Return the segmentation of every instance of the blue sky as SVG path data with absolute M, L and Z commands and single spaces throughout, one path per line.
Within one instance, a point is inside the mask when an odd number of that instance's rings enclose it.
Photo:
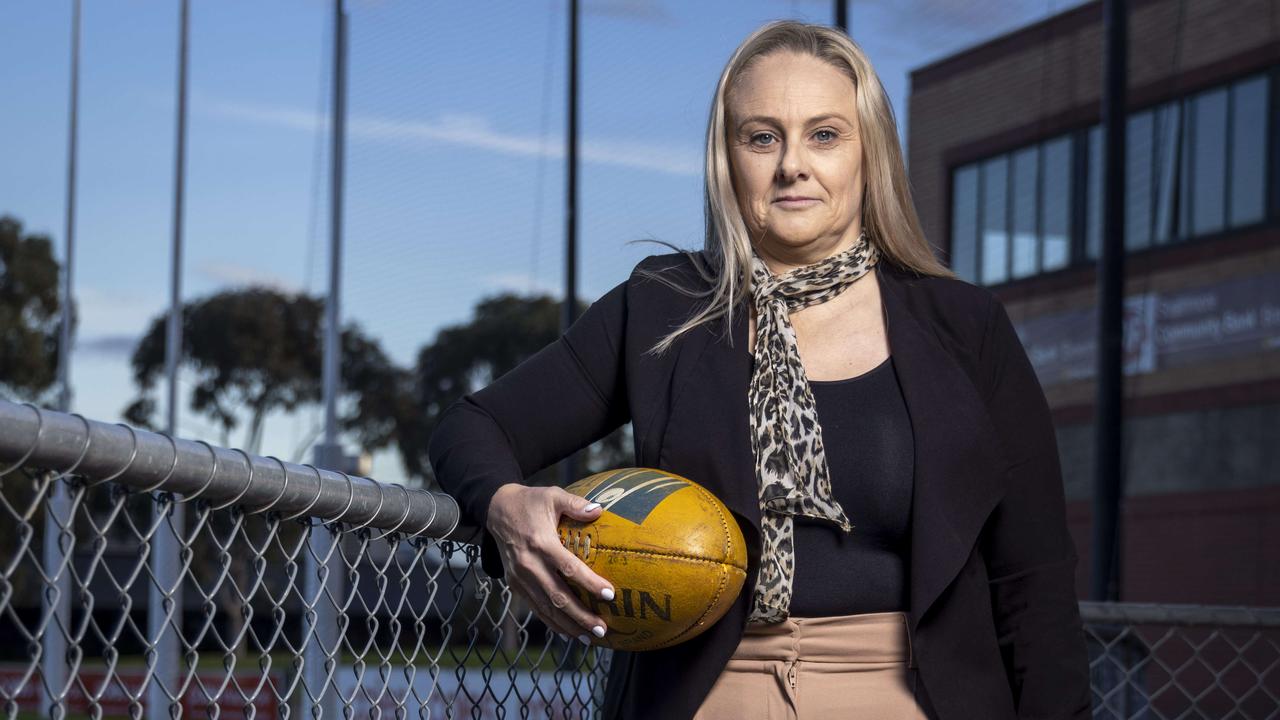
M 503 290 L 558 290 L 562 272 L 566 39 L 565 0 L 448 3 L 423 0 L 349 0 L 350 46 L 343 315 L 377 337 L 396 360 L 407 365 L 441 327 L 466 320 L 478 298 Z M 318 0 L 192 0 L 184 298 L 250 283 L 322 293 L 327 275 L 330 3 Z M 808 0 L 582 0 L 579 289 L 592 300 L 626 277 L 638 259 L 662 249 L 625 242 L 652 236 L 689 248 L 701 244 L 701 149 L 707 106 L 719 72 L 736 43 L 761 23 L 783 17 L 830 23 L 832 2 Z M 95 419 L 116 420 L 134 393 L 128 362 L 131 344 L 166 306 L 171 229 L 178 16 L 177 0 L 84 0 L 82 45 L 75 285 L 82 316 L 72 368 L 75 410 Z M 71 0 L 5 0 L 0 15 L 0 213 L 19 218 L 29 231 L 50 234 L 63 252 Z M 853 0 L 850 33 L 868 53 L 889 93 L 905 134 L 909 70 L 1075 4 L 1005 0 Z M 262 452 L 292 459 L 318 421 L 318 408 L 269 420 Z M 183 411 L 178 432 L 189 437 L 222 440 L 208 421 Z M 375 476 L 393 480 L 402 477 L 395 455 L 382 454 L 375 463 Z

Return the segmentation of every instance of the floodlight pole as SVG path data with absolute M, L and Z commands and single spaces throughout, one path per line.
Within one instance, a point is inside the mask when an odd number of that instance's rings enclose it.
M 1098 343 L 1096 362 L 1095 475 L 1091 561 L 1091 599 L 1095 601 L 1114 601 L 1120 598 L 1120 507 L 1123 477 L 1123 311 L 1124 307 L 1126 107 L 1127 101 L 1127 0 L 1104 0 L 1106 57 L 1103 113 L 1105 193 L 1103 209 L 1104 229 L 1102 246 L 1097 266 L 1097 309 Z
M 579 70 L 578 66 L 579 44 L 579 0 L 570 0 L 569 7 L 568 117 L 567 144 L 566 233 L 564 295 L 561 332 L 567 331 L 577 318 L 577 183 Z M 567 485 L 577 480 L 578 453 L 574 453 L 561 462 L 562 485 Z
M 68 667 L 67 638 L 72 631 L 70 610 L 71 582 L 68 553 L 73 547 L 69 531 L 73 522 L 71 501 L 66 483 L 59 480 L 53 484 L 47 505 L 43 533 L 42 559 L 45 570 L 53 575 L 50 592 L 41 593 L 42 612 L 53 618 L 40 640 L 40 663 L 43 680 L 43 711 L 53 717 L 65 716 Z M 60 411 L 69 412 L 72 400 L 70 381 L 70 363 L 74 339 L 73 328 L 74 317 L 73 300 L 74 241 L 77 175 L 78 101 L 81 33 L 81 0 L 73 0 L 72 8 L 70 88 L 65 221 L 65 245 L 62 284 L 62 301 L 57 362 L 58 402 Z
M 147 630 L 153 652 L 149 658 L 152 680 L 147 689 L 147 720 L 168 720 L 171 716 L 170 705 L 181 700 L 179 635 L 184 611 L 179 539 L 184 523 L 184 505 L 173 501 L 152 503 L 153 520 L 160 525 L 152 537 L 150 562 L 154 576 L 148 589 Z M 170 305 L 166 322 L 165 371 L 167 383 L 166 431 L 170 437 L 177 437 L 178 399 L 177 377 L 182 353 L 182 284 L 185 175 L 189 22 L 189 0 L 182 0 L 180 7 L 180 26 L 176 108 L 175 157 L 170 289 Z

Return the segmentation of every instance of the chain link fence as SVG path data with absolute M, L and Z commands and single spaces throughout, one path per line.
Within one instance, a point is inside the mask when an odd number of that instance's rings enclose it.
M 503 584 L 482 576 L 473 529 L 459 525 L 458 507 L 450 497 L 128 428 L 0 401 L 0 713 L 5 717 L 418 718 L 589 717 L 601 700 L 609 653 L 548 632 Z M 158 570 L 157 540 L 168 534 L 179 548 L 174 571 Z
M 1083 602 L 1080 606 L 1090 646 L 1092 687 L 1094 692 L 1094 718 L 1154 720 L 1158 718 L 1230 720 L 1280 718 L 1280 609 L 1262 608 Z
M 585 718 L 598 716 L 611 653 L 549 632 L 504 584 L 481 573 L 474 529 L 460 525 L 457 505 L 450 497 L 68 415 L 0 401 L 0 710 L 6 718 L 202 717 L 221 718 Z M 1096 718 L 1280 718 L 1280 610 L 1081 603 L 1090 645 Z M 165 535 L 178 550 L 170 568 L 156 549 Z

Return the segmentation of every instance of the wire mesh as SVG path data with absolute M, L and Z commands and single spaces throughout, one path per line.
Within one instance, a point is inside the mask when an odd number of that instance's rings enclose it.
M 31 458 L 50 454 L 50 437 L 69 416 L 44 411 L 31 451 L 15 452 L 29 428 L 15 428 L 15 407 L 6 403 L 0 429 L 0 543 L 0 712 L 6 717 L 141 717 L 147 709 L 148 689 L 156 683 L 171 716 L 226 718 L 356 717 L 588 717 L 599 707 L 609 652 L 551 634 L 504 584 L 481 575 L 477 546 L 465 542 L 396 530 L 411 516 L 413 491 L 385 485 L 376 511 L 357 522 L 309 515 L 315 500 L 284 510 L 275 502 L 244 502 L 250 484 L 230 478 L 241 489 L 222 499 L 135 486 L 147 442 L 159 437 L 138 430 L 131 461 L 118 473 L 86 475 L 80 472 L 91 452 L 60 468 L 43 467 Z M 148 631 L 148 593 L 154 589 L 163 597 L 161 633 L 177 639 L 182 659 L 176 672 L 157 672 L 159 636 Z M 150 548 L 166 533 L 181 547 L 177 581 L 161 586 L 150 562 Z M 49 647 L 65 647 L 59 673 L 47 672 Z M 164 478 L 172 483 L 182 453 L 175 442 Z M 224 469 L 207 473 L 206 494 L 224 486 Z M 324 665 L 318 685 L 304 665 L 311 656 Z M 316 624 L 325 612 L 336 619 L 330 633 Z M 439 535 L 465 535 L 454 518 Z M 60 513 L 51 499 L 60 488 L 67 498 Z M 83 421 L 101 442 L 102 424 Z M 244 456 L 247 468 L 274 462 Z M 180 506 L 185 506 L 185 523 L 173 522 Z M 307 568 L 314 568 L 318 582 L 307 582 Z M 284 488 L 269 493 L 276 501 L 286 496 Z M 277 462 L 282 471 L 305 470 Z
M 452 498 L 335 473 L 0 401 L 0 714 L 9 718 L 142 717 L 157 697 L 171 717 L 252 718 L 584 718 L 600 716 L 611 653 L 550 632 L 507 585 L 482 573 L 473 528 L 460 526 Z M 1280 609 L 1081 603 L 1090 649 L 1095 719 L 1280 718 Z M 165 534 L 180 548 L 177 576 L 166 584 L 152 568 L 151 547 Z M 175 639 L 180 651 L 179 667 L 161 667 L 157 647 L 166 636 Z M 148 607 L 150 595 L 164 598 L 159 607 Z
M 1200 719 L 1242 720 L 1280 717 L 1280 609 L 1124 603 L 1081 603 L 1090 649 L 1094 718 L 1112 720 Z

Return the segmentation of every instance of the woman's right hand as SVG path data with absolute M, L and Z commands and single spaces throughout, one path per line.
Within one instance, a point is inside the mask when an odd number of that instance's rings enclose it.
M 587 631 L 601 638 L 608 629 L 603 618 L 587 609 L 567 584 L 571 581 L 590 596 L 612 601 L 615 593 L 610 583 L 595 573 L 580 559 L 562 545 L 557 530 L 561 514 L 582 522 L 590 522 L 598 518 L 601 512 L 600 506 L 557 486 L 543 487 L 510 483 L 500 487 L 491 499 L 485 526 L 497 543 L 508 585 L 527 599 L 540 619 L 558 633 L 585 641 Z

